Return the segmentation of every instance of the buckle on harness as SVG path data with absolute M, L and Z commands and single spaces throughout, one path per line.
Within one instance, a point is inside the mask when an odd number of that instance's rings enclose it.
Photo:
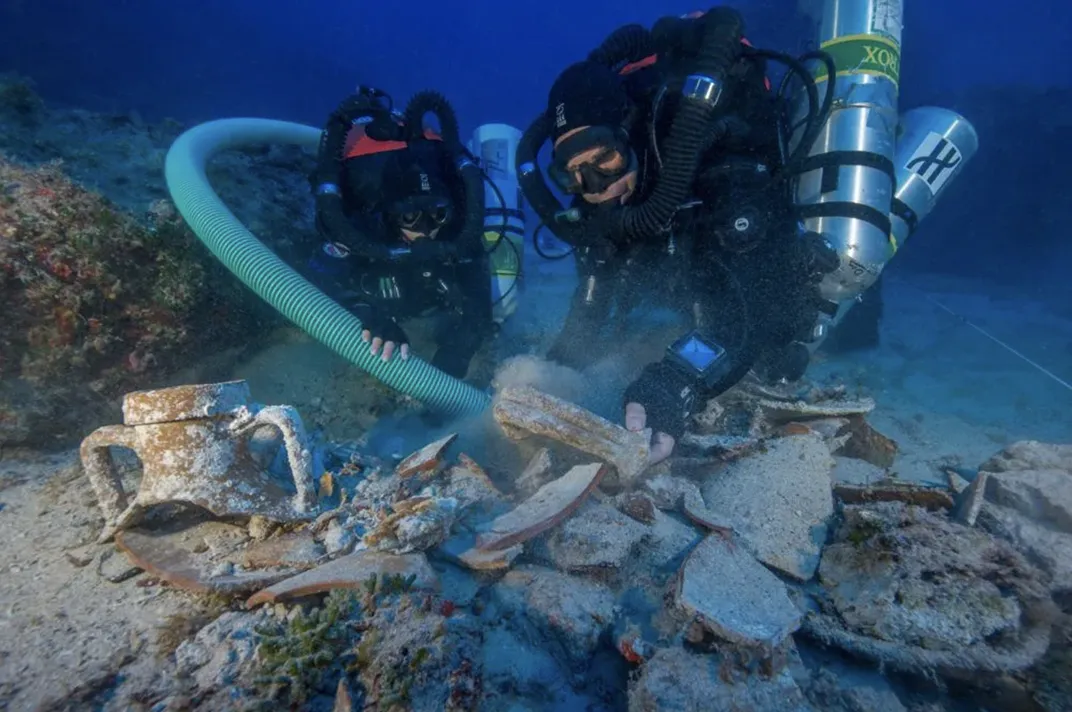
M 723 91 L 722 83 L 711 77 L 703 75 L 689 75 L 685 80 L 682 91 L 684 98 L 691 100 L 701 102 L 712 108 L 719 102 Z

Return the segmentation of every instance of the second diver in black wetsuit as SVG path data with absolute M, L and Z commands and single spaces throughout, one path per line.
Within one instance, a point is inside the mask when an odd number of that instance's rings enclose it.
M 437 350 L 430 364 L 457 378 L 465 377 L 474 354 L 493 330 L 491 287 L 483 240 L 485 204 L 482 174 L 460 142 L 457 118 L 447 101 L 435 92 L 419 92 L 402 112 L 394 110 L 390 97 L 380 90 L 363 88 L 342 103 L 330 116 L 321 138 L 317 167 L 310 179 L 316 199 L 316 222 L 322 241 L 309 261 L 307 273 L 326 293 L 360 318 L 364 326 L 363 339 L 387 362 L 397 352 L 403 360 L 409 356 L 409 339 L 399 322 L 425 316 L 438 316 L 435 338 Z M 431 112 L 439 121 L 439 133 L 425 127 L 424 117 Z

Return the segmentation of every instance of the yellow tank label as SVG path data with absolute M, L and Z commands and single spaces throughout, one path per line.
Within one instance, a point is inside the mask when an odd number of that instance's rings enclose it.
M 885 77 L 899 86 L 900 64 L 900 46 L 889 38 L 880 35 L 862 34 L 836 38 L 822 44 L 819 49 L 830 54 L 834 61 L 838 77 L 866 74 Z M 817 83 L 828 79 L 825 65 L 819 63 L 813 74 Z
M 521 266 L 520 256 L 523 248 L 523 243 L 521 239 L 508 232 L 500 237 L 500 231 L 485 231 L 484 236 L 485 249 L 492 248 L 489 257 L 489 266 L 491 274 L 498 276 L 508 276 L 515 277 L 519 275 Z

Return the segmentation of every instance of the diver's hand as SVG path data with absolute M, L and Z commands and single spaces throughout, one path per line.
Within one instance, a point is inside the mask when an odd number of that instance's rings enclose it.
M 409 345 L 403 341 L 399 347 L 395 341 L 387 340 L 379 336 L 372 336 L 372 331 L 367 329 L 362 332 L 362 340 L 366 343 L 371 343 L 370 352 L 374 355 L 380 352 L 382 346 L 382 361 L 389 362 L 395 352 L 397 345 L 400 357 L 403 361 L 408 360 L 409 352 Z
M 370 351 L 374 356 L 382 353 L 381 360 L 385 362 L 389 362 L 397 350 L 402 360 L 407 360 L 409 356 L 409 345 L 407 335 L 392 317 L 383 314 L 367 304 L 360 304 L 350 307 L 357 317 L 361 319 L 363 328 L 361 336 L 363 342 L 370 345 Z
M 625 390 L 625 413 L 627 429 L 638 431 L 650 426 L 654 433 L 650 457 L 653 464 L 662 460 L 670 455 L 676 442 L 684 433 L 687 420 L 691 414 L 695 393 L 695 385 L 680 371 L 668 363 L 660 361 L 648 365 L 637 379 Z
M 649 466 L 659 463 L 671 455 L 676 441 L 673 437 L 663 432 L 654 432 L 652 438 L 648 461 Z M 643 431 L 646 427 L 647 419 L 646 410 L 644 406 L 638 403 L 628 403 L 625 407 L 625 425 L 628 430 L 635 432 Z

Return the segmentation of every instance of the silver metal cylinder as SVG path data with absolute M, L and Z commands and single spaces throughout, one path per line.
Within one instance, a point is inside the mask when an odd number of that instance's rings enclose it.
M 899 122 L 895 160 L 897 182 L 891 209 L 891 243 L 893 252 L 897 251 L 914 232 L 921 221 L 929 215 L 943 194 L 977 152 L 979 143 L 977 132 L 968 120 L 954 111 L 939 107 L 920 107 L 904 112 Z M 848 299 L 839 304 L 836 314 L 820 327 L 808 349 L 815 351 L 829 333 L 841 322 L 856 303 L 857 299 Z
M 956 112 L 940 107 L 920 107 L 904 112 L 899 123 L 895 164 L 897 181 L 891 212 L 893 250 L 897 250 L 911 235 L 920 222 L 932 211 L 940 197 L 978 150 L 978 135 L 970 122 Z
M 892 253 L 890 215 L 895 183 L 894 155 L 896 138 L 902 8 L 902 0 L 825 0 L 820 28 L 819 48 L 832 56 L 837 73 L 831 78 L 821 63 L 815 73 L 820 103 L 830 81 L 835 81 L 834 103 L 828 119 L 813 144 L 794 189 L 805 228 L 823 235 L 840 256 L 840 266 L 826 277 L 821 286 L 822 297 L 836 304 L 856 297 L 875 281 Z M 808 103 L 806 93 L 796 99 L 795 126 L 808 114 Z M 799 127 L 792 141 L 791 150 L 803 139 L 804 126 Z

